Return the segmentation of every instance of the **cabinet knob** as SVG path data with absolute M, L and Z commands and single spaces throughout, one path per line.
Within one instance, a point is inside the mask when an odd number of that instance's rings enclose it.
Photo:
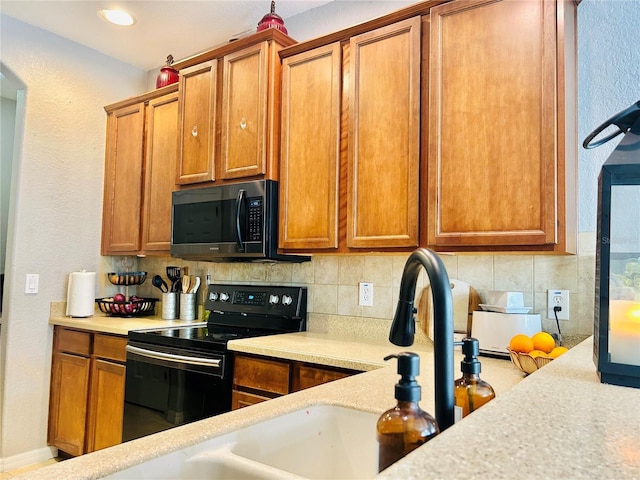
M 244 130 L 247 126 L 247 121 L 245 117 L 242 117 L 240 123 L 240 128 Z
M 192 128 L 191 133 L 193 137 L 197 137 L 198 135 L 198 126 L 196 125 L 195 124 Z

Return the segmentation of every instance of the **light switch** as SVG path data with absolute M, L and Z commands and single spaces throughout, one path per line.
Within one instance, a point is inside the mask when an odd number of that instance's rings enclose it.
M 38 293 L 39 281 L 39 274 L 27 274 L 26 277 L 25 293 L 32 294 Z

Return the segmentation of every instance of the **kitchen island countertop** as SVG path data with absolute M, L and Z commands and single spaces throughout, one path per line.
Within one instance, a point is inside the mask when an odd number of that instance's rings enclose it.
M 592 339 L 588 339 L 534 374 L 524 377 L 508 361 L 482 358 L 482 377 L 493 385 L 497 393 L 497 398 L 378 475 L 382 479 L 467 478 L 542 478 L 601 479 L 640 478 L 640 390 L 600 384 L 592 358 Z M 98 478 L 264 420 L 313 405 L 324 404 L 339 405 L 379 413 L 394 405 L 393 386 L 397 380 L 395 365 L 386 365 L 380 358 L 393 351 L 410 350 L 421 354 L 421 374 L 418 379 L 423 388 L 422 408 L 433 413 L 433 386 L 432 347 L 429 343 L 401 349 L 384 342 L 363 343 L 319 333 L 306 332 L 294 334 L 240 340 L 230 343 L 230 348 L 237 351 L 313 362 L 325 357 L 325 363 L 350 368 L 358 366 L 366 372 L 153 435 L 52 465 L 18 477 L 37 479 L 62 478 L 70 479 Z M 456 353 L 456 371 L 461 357 Z

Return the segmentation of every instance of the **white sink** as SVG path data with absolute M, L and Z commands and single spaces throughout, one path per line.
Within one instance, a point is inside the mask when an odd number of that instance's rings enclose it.
M 361 479 L 374 478 L 377 474 L 378 459 L 376 435 L 376 423 L 379 415 L 343 407 L 323 405 L 306 408 L 277 417 L 216 438 L 193 447 L 162 457 L 114 474 L 108 478 L 150 478 L 157 479 L 170 478 L 244 480 L 254 479 L 271 480 L 286 478 L 331 479 Z

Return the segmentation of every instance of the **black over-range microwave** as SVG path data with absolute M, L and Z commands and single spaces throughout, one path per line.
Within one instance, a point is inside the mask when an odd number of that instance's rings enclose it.
M 288 255 L 278 254 L 278 183 L 269 179 L 249 182 L 230 184 L 176 191 L 172 192 L 171 256 L 191 260 L 216 261 L 282 261 L 299 262 L 311 260 L 308 256 Z

